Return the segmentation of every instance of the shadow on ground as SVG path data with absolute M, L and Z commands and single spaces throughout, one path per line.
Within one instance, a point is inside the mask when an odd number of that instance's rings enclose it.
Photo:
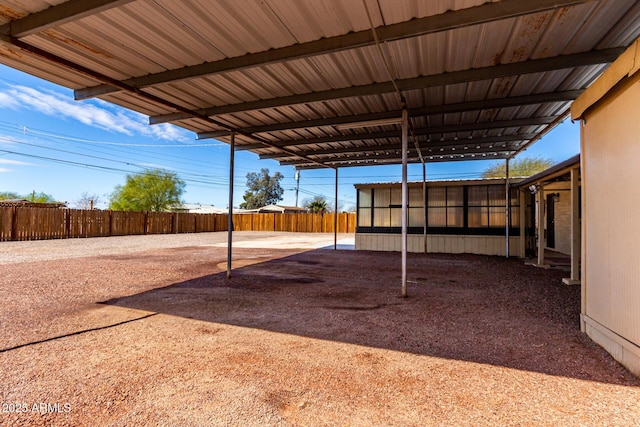
M 239 259 L 231 280 L 223 273 L 205 276 L 131 296 L 109 300 L 106 304 L 207 321 L 325 340 L 337 341 L 416 354 L 488 364 L 560 376 L 624 385 L 640 386 L 640 381 L 619 365 L 603 350 L 589 340 L 579 329 L 580 288 L 563 286 L 561 279 L 564 273 L 525 266 L 520 260 L 470 255 L 409 254 L 409 298 L 400 298 L 400 255 L 387 253 L 315 250 L 248 266 Z

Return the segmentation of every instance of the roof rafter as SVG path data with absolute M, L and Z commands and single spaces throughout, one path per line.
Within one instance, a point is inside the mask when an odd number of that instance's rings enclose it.
M 122 82 L 135 87 L 142 88 L 158 84 L 215 74 L 222 72 L 242 69 L 254 66 L 271 64 L 376 44 L 371 29 L 351 33 L 240 56 L 128 79 Z M 591 0 L 529 0 L 525 2 L 518 0 L 505 0 L 495 3 L 489 3 L 469 8 L 380 27 L 375 29 L 378 39 L 382 42 L 412 37 L 474 25 L 577 5 Z M 117 87 L 106 85 L 100 85 L 77 90 L 74 93 L 76 99 L 86 99 L 119 91 Z
M 452 158 L 464 158 L 469 160 L 506 159 L 516 149 L 501 149 L 493 148 L 486 151 L 476 151 L 473 153 L 461 153 L 455 152 L 441 153 L 430 155 L 423 155 L 424 158 L 430 162 L 445 161 L 451 161 Z M 396 153 L 387 155 L 350 157 L 323 160 L 321 162 L 328 166 L 333 168 L 340 167 L 391 164 L 399 164 L 401 161 Z M 297 161 L 292 160 L 279 162 L 281 166 L 294 166 L 297 168 L 318 168 L 318 166 L 309 163 L 302 160 Z M 415 150 L 408 154 L 408 163 L 420 163 L 420 158 Z
M 615 60 L 625 49 L 623 46 L 609 49 L 565 55 L 478 68 L 398 80 L 395 82 L 401 91 L 412 90 L 506 77 L 517 75 L 545 72 L 568 68 L 609 63 Z M 393 82 L 383 82 L 356 86 L 259 100 L 206 108 L 197 110 L 198 114 L 209 117 L 224 114 L 234 113 L 293 105 L 318 102 L 344 98 L 372 95 L 395 92 L 395 88 Z M 158 124 L 182 120 L 191 117 L 187 114 L 181 113 L 172 113 L 150 117 L 149 124 Z
M 99 13 L 112 8 L 119 7 L 134 0 L 70 0 L 58 5 L 50 7 L 39 12 L 28 15 L 23 18 L 15 20 L 0 26 L 0 33 L 9 36 L 16 38 L 24 37 L 76 20 Z
M 554 92 L 486 100 L 408 109 L 409 116 L 413 118 L 437 114 L 444 114 L 527 105 L 575 100 L 584 90 L 571 90 L 560 92 Z M 246 133 L 261 133 L 297 129 L 328 126 L 394 118 L 401 116 L 401 110 L 393 111 L 349 116 L 331 117 L 319 119 L 280 123 L 242 128 Z M 219 131 L 197 133 L 197 140 L 229 136 L 231 132 L 224 130 Z
M 538 135 L 532 132 L 527 134 L 496 136 L 461 139 L 454 139 L 440 140 L 430 143 L 425 142 L 419 143 L 420 149 L 426 152 L 430 150 L 451 147 L 457 148 L 458 147 L 472 146 L 476 147 L 488 144 L 499 144 L 526 141 Z M 360 146 L 332 148 L 317 150 L 300 151 L 300 155 L 313 156 L 336 154 L 345 154 L 369 152 L 378 152 L 395 151 L 403 149 L 401 143 L 391 143 L 374 146 Z M 258 155 L 260 159 L 285 159 L 296 156 L 286 153 L 270 153 Z
M 486 122 L 423 128 L 415 129 L 414 135 L 418 136 L 473 131 L 508 128 L 545 125 L 553 122 L 557 118 L 554 116 L 545 116 L 543 117 L 535 117 L 523 119 L 506 120 L 502 121 Z M 361 140 L 369 140 L 393 138 L 400 137 L 400 130 L 376 132 L 358 133 L 343 135 L 333 135 L 324 137 L 295 140 L 288 140 L 272 141 L 273 146 L 280 148 L 295 146 L 303 146 L 335 142 L 341 142 Z
M 196 112 L 155 95 L 147 93 L 121 83 L 97 71 L 88 68 L 35 46 L 29 44 L 12 36 L 5 36 L 0 33 L 0 42 L 12 45 L 28 53 L 42 58 L 48 62 L 96 79 L 100 81 L 111 82 L 116 85 L 120 85 L 122 89 L 127 92 L 136 94 L 147 101 L 178 110 L 190 116 L 204 121 L 214 125 L 223 127 L 229 129 L 233 128 L 211 117 L 203 116 Z M 272 143 L 261 137 L 244 132 L 241 130 L 233 130 L 237 133 L 257 142 L 266 147 L 276 148 Z M 315 163 L 321 167 L 330 167 L 309 159 L 310 162 Z M 288 151 L 285 147 L 280 150 Z

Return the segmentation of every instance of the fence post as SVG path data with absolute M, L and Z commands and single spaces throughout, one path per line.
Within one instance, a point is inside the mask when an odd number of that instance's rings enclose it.
M 109 227 L 108 236 L 111 237 L 113 233 L 113 211 L 111 210 L 109 210 Z
M 65 209 L 65 227 L 66 237 L 67 239 L 70 238 L 71 224 L 71 218 L 70 209 L 66 208 L 68 209 Z
M 143 234 L 146 235 L 148 234 L 148 211 L 145 211 L 144 214 L 144 221 L 143 230 Z
M 17 240 L 17 208 L 15 205 L 12 210 L 12 214 L 11 235 L 11 240 Z

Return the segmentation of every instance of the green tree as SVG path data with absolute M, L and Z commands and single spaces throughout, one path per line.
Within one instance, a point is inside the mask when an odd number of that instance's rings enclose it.
M 547 158 L 539 157 L 526 157 L 514 160 L 509 162 L 509 177 L 527 177 L 543 171 L 547 169 L 553 165 L 553 161 Z M 500 162 L 486 169 L 482 174 L 482 178 L 506 178 L 506 167 L 505 162 Z
M 324 213 L 329 211 L 328 204 L 324 196 L 315 196 L 314 198 L 309 200 L 305 200 L 304 207 L 308 209 L 312 213 Z
M 22 199 L 23 197 L 14 192 L 0 192 L 0 200 L 7 200 L 18 199 Z
M 263 167 L 259 173 L 251 172 L 246 175 L 248 188 L 243 196 L 244 202 L 240 204 L 240 208 L 247 209 L 255 209 L 276 203 L 282 200 L 282 196 L 284 192 L 279 182 L 285 177 L 280 172 L 276 172 L 273 176 L 269 176 L 269 169 Z
M 186 184 L 174 173 L 157 169 L 131 175 L 127 175 L 125 186 L 118 185 L 110 196 L 110 209 L 126 211 L 165 211 L 182 203 L 181 198 Z
M 37 203 L 53 203 L 57 201 L 50 195 L 43 192 L 37 192 L 33 191 L 26 195 L 20 195 L 14 192 L 0 192 L 0 200 L 17 199 L 22 199 Z
M 39 203 L 52 203 L 56 202 L 55 198 L 51 195 L 47 194 L 43 192 L 36 193 L 34 190 L 33 192 L 25 197 L 23 197 L 32 202 Z

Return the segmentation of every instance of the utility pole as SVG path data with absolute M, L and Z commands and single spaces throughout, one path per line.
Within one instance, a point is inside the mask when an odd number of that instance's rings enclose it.
M 298 207 L 298 200 L 299 188 L 300 170 L 296 170 L 295 175 L 296 184 L 295 201 L 295 206 Z

